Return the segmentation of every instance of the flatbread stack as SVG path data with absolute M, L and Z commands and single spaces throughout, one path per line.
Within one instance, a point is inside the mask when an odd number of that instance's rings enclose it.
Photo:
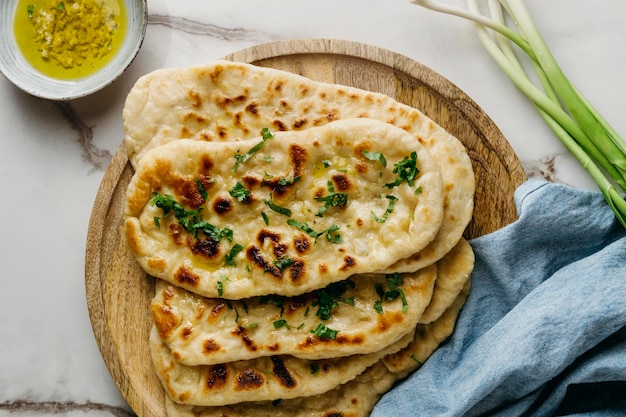
M 383 393 L 417 369 L 451 333 L 469 291 L 475 256 L 462 235 L 473 214 L 474 179 L 471 163 L 463 144 L 423 114 L 386 96 L 350 87 L 318 82 L 288 72 L 228 61 L 216 61 L 200 66 L 159 70 L 140 78 L 129 94 L 123 111 L 126 149 L 135 172 L 127 191 L 124 230 L 132 253 L 146 273 L 156 279 L 155 292 L 150 308 L 154 323 L 149 339 L 153 367 L 167 394 L 165 407 L 169 416 L 367 416 Z

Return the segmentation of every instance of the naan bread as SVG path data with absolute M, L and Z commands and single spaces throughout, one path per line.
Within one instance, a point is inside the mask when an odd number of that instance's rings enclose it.
M 358 274 L 383 270 L 395 262 L 424 248 L 437 234 L 443 217 L 443 193 L 439 168 L 424 148 L 410 134 L 389 124 L 369 119 L 348 119 L 297 132 L 276 132 L 275 138 L 230 142 L 175 141 L 154 149 L 143 156 L 128 187 L 125 211 L 125 231 L 131 249 L 145 272 L 204 296 L 237 299 L 269 294 L 297 295 Z M 365 157 L 364 151 L 379 155 L 387 162 Z M 158 198 L 167 200 L 160 205 L 154 203 L 155 192 Z
M 367 417 L 380 397 L 391 388 L 397 377 L 386 369 L 382 362 L 378 362 L 353 380 L 330 391 L 316 396 L 303 397 L 273 402 L 269 401 L 244 403 L 220 407 L 207 407 L 175 404 L 167 395 L 165 401 L 165 406 L 168 417 L 322 417 L 330 417 L 334 416 L 349 417 Z
M 368 274 L 334 284 L 322 290 L 296 297 L 259 297 L 230 302 L 217 298 L 205 298 L 160 280 L 156 283 L 156 293 L 152 303 L 152 314 L 161 338 L 172 352 L 177 361 L 188 365 L 215 364 L 281 354 L 310 359 L 318 359 L 376 352 L 397 341 L 414 329 L 431 299 L 437 272 L 436 264 L 416 272 L 401 276 L 402 286 L 391 288 L 384 274 Z M 320 324 L 338 332 L 335 339 L 320 337 L 312 333 Z M 388 300 L 378 292 L 386 292 L 402 290 L 406 305 L 397 292 L 394 300 Z M 380 303 L 380 313 L 374 308 Z
M 475 185 L 471 162 L 462 143 L 418 110 L 400 103 L 384 95 L 345 86 L 316 82 L 293 73 L 241 63 L 215 61 L 204 65 L 157 70 L 140 78 L 129 93 L 123 111 L 125 145 L 132 165 L 137 167 L 139 161 L 148 151 L 166 143 L 182 138 L 216 142 L 230 141 L 257 136 L 262 128 L 267 127 L 273 130 L 301 130 L 323 125 L 340 119 L 361 118 L 376 119 L 403 128 L 423 144 L 442 169 L 445 200 L 444 221 L 435 239 L 425 248 L 388 268 L 385 272 L 410 272 L 436 262 L 457 243 L 471 218 Z
M 267 417 L 328 417 L 332 416 L 351 417 L 364 417 L 368 416 L 382 395 L 391 389 L 396 382 L 403 379 L 426 361 L 440 344 L 450 335 L 469 291 L 469 281 L 462 292 L 441 317 L 432 323 L 419 325 L 414 338 L 410 345 L 395 354 L 388 355 L 348 382 L 323 394 L 276 401 L 247 402 L 225 406 L 210 407 L 176 404 L 167 394 L 165 401 L 168 417 Z
M 470 279 L 474 266 L 475 257 L 471 246 L 465 239 L 461 239 L 458 244 L 437 263 L 437 277 L 431 301 L 420 319 L 420 323 L 425 324 L 432 322 L 438 319 L 458 297 L 466 283 Z
M 184 365 L 175 360 L 171 352 L 161 340 L 154 327 L 150 339 L 150 347 L 154 366 L 157 374 L 168 395 L 177 403 L 206 406 L 221 406 L 243 402 L 281 400 L 322 394 L 350 381 L 380 360 L 384 356 L 394 353 L 405 347 L 414 339 L 413 331 L 397 342 L 379 351 L 367 354 L 331 359 L 309 360 L 286 355 L 280 355 L 213 365 L 190 366 Z
M 403 378 L 418 369 L 432 354 L 440 345 L 441 343 L 451 335 L 455 327 L 458 316 L 470 292 L 471 280 L 467 280 L 462 289 L 462 290 L 453 302 L 437 320 L 428 324 L 419 324 L 416 329 L 415 335 L 415 339 L 405 348 L 396 353 L 383 358 L 383 362 L 390 371 L 398 375 L 399 378 Z

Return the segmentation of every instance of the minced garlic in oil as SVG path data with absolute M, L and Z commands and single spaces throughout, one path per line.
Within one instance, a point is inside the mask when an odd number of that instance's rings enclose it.
M 16 40 L 27 61 L 43 74 L 62 79 L 74 79 L 89 75 L 104 66 L 113 56 L 123 40 L 125 31 L 125 12 L 122 0 L 20 0 L 17 7 L 14 25 Z

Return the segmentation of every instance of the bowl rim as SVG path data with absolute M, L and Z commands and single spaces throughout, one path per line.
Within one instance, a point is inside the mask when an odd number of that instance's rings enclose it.
M 144 42 L 148 21 L 148 11 L 147 0 L 121 0 L 126 6 L 128 14 L 128 29 L 127 36 L 113 60 L 99 70 L 85 78 L 74 80 L 60 80 L 45 76 L 28 64 L 28 72 L 34 76 L 35 82 L 30 82 L 22 77 L 20 72 L 16 70 L 19 61 L 26 62 L 15 42 L 13 34 L 15 10 L 19 0 L 6 1 L 4 5 L 10 12 L 2 18 L 11 24 L 3 24 L 2 31 L 9 31 L 0 36 L 0 73 L 9 81 L 21 90 L 35 97 L 56 101 L 67 101 L 87 96 L 103 89 L 118 79 L 128 68 L 136 58 Z M 52 88 L 36 84 L 37 79 L 44 79 Z M 86 88 L 77 88 L 84 82 L 93 84 Z M 100 80 L 93 80 L 108 71 L 108 75 Z M 135 31 L 130 30 L 133 24 L 139 25 Z M 119 56 L 124 51 L 124 57 Z M 67 85 L 67 89 L 62 88 Z

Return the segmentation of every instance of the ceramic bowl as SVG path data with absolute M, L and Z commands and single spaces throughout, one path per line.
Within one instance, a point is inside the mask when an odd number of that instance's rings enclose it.
M 120 48 L 115 52 L 115 56 L 102 68 L 96 72 L 82 78 L 70 80 L 57 79 L 44 75 L 31 66 L 23 56 L 16 42 L 14 32 L 14 21 L 18 0 L 1 0 L 0 5 L 0 72 L 10 81 L 22 90 L 34 96 L 57 101 L 65 101 L 85 96 L 100 90 L 113 82 L 125 71 L 132 62 L 139 51 L 144 38 L 147 24 L 147 0 L 124 0 L 128 18 L 125 38 Z

